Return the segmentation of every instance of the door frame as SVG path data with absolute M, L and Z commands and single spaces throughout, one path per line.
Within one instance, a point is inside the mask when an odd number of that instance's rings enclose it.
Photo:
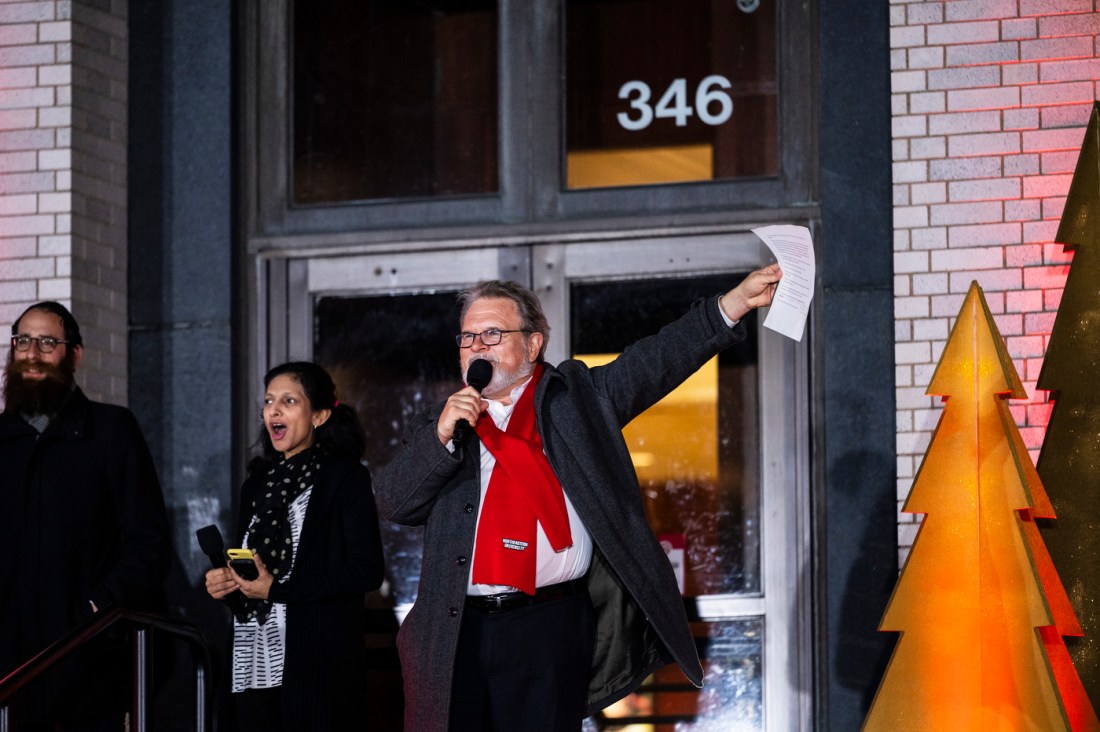
M 809 729 L 811 701 L 810 583 L 809 354 L 806 340 L 795 342 L 763 327 L 763 312 L 757 320 L 759 341 L 760 454 L 761 592 L 757 595 L 713 595 L 696 598 L 698 615 L 703 622 L 761 616 L 764 621 L 763 670 L 765 730 Z M 566 358 L 570 339 L 569 290 L 573 282 L 592 282 L 659 277 L 746 273 L 772 261 L 765 247 L 751 231 L 671 237 L 664 236 L 581 243 L 536 245 L 532 253 L 533 288 L 542 302 L 555 336 L 548 345 L 547 360 L 554 363 Z
M 268 364 L 313 357 L 313 305 L 321 296 L 402 294 L 459 290 L 481 279 L 512 279 L 533 288 L 542 301 L 554 334 L 546 358 L 554 364 L 564 358 L 569 341 L 568 294 L 570 282 L 744 273 L 772 260 L 763 244 L 745 226 L 689 232 L 651 231 L 631 236 L 608 232 L 517 240 L 483 240 L 454 243 L 427 242 L 410 246 L 408 242 L 385 247 L 267 252 L 255 257 L 253 306 L 257 317 L 250 379 L 257 387 Z M 811 615 L 809 338 L 797 343 L 759 325 L 760 362 L 759 377 L 761 448 L 761 592 L 757 595 L 714 595 L 696 599 L 701 621 L 763 617 L 765 632 L 762 664 L 765 730 L 810 730 L 812 702 Z M 258 405 L 252 405 L 248 424 L 258 423 Z M 814 226 L 811 220 L 786 220 L 773 222 Z

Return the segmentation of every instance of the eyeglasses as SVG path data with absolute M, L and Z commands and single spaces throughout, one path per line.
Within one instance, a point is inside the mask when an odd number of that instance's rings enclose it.
M 478 333 L 463 332 L 456 335 L 455 338 L 456 344 L 461 348 L 469 348 L 473 346 L 475 339 L 480 339 L 483 344 L 487 346 L 492 346 L 500 343 L 504 334 L 521 332 L 529 335 L 532 331 L 528 329 L 509 330 L 493 329 L 489 329 Z
M 18 335 L 11 338 L 11 344 L 17 351 L 24 352 L 29 350 L 32 342 L 36 342 L 40 353 L 52 353 L 58 344 L 69 344 L 71 341 L 48 336 L 33 337 L 28 335 Z

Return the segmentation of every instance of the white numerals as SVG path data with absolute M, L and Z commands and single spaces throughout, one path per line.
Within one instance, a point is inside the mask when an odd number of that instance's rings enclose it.
M 703 123 L 713 126 L 721 125 L 731 118 L 734 102 L 726 90 L 731 88 L 731 83 L 725 76 L 711 75 L 701 81 L 695 89 L 694 109 L 688 102 L 688 90 L 686 78 L 674 79 L 654 106 L 650 104 L 652 93 L 648 83 L 636 80 L 626 82 L 620 87 L 618 95 L 620 99 L 629 101 L 630 112 L 618 112 L 617 118 L 620 126 L 629 131 L 645 130 L 655 119 L 674 119 L 677 127 L 686 126 L 690 117 L 696 114 Z
M 693 114 L 692 108 L 687 105 L 686 94 L 686 79 L 674 79 L 658 102 L 655 110 L 657 118 L 674 118 L 678 127 L 684 127 L 687 123 L 687 118 Z
M 644 129 L 653 121 L 653 110 L 648 103 L 651 95 L 649 86 L 642 81 L 630 81 L 622 85 L 619 91 L 619 98 L 624 100 L 636 95 L 630 102 L 630 107 L 638 112 L 638 117 L 635 119 L 625 112 L 618 113 L 617 117 L 620 124 L 625 130 L 636 131 Z
M 729 80 L 723 76 L 717 75 L 711 75 L 701 81 L 696 90 L 695 105 L 699 118 L 708 125 L 717 126 L 727 121 L 732 115 L 733 102 L 729 94 L 722 90 L 732 88 Z M 714 115 L 710 111 L 710 104 L 717 104 L 718 112 Z

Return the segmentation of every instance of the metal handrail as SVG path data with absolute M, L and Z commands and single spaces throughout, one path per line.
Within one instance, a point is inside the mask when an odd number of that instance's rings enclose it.
M 151 657 L 148 651 L 148 633 L 150 629 L 161 630 L 189 642 L 195 665 L 196 729 L 202 732 L 211 729 L 211 710 L 207 702 L 211 695 L 210 669 L 211 661 L 208 645 L 202 633 L 195 627 L 182 621 L 158 615 L 117 607 L 96 614 L 86 622 L 55 642 L 0 680 L 0 732 L 9 732 L 9 713 L 10 701 L 22 688 L 94 638 L 117 624 L 126 623 L 134 628 L 133 656 L 135 677 L 130 729 L 134 732 L 149 732 L 149 719 Z

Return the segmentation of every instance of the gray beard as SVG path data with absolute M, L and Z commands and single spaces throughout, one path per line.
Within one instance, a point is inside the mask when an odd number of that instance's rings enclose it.
M 522 364 L 513 371 L 503 371 L 498 368 L 499 364 L 495 358 L 478 358 L 482 360 L 487 360 L 494 365 L 493 375 L 488 385 L 483 390 L 482 394 L 497 394 L 503 390 L 512 388 L 516 383 L 530 376 L 534 371 L 535 363 L 528 363 Z M 462 381 L 466 383 L 465 373 Z M 479 359 L 471 359 L 471 363 Z

